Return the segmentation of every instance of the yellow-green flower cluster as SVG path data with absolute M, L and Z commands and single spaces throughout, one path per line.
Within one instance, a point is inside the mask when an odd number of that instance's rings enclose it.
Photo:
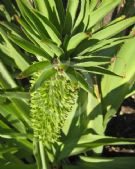
M 60 136 L 60 133 L 63 125 L 66 119 L 66 118 L 71 111 L 76 101 L 77 95 L 77 90 L 75 84 L 68 79 L 65 75 L 60 75 L 57 73 L 56 75 L 47 81 L 45 81 L 43 85 L 35 91 L 31 93 L 31 118 L 32 126 L 34 131 L 34 135 L 37 139 L 41 140 L 44 144 L 49 143 L 53 143 L 57 141 Z M 35 74 L 31 83 L 32 85 L 40 74 Z

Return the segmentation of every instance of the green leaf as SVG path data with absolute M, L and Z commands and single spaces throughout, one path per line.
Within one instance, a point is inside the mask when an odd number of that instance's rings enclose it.
M 12 104 L 10 103 L 8 104 L 0 104 L 0 113 L 3 117 L 3 120 L 5 124 L 9 125 L 11 123 L 14 128 L 21 133 L 26 133 L 26 129 L 22 121 L 18 117 L 16 114 L 17 114 L 16 110 Z M 7 120 L 4 120 L 5 119 Z
M 23 30 L 26 35 L 33 43 L 39 47 L 41 47 L 43 51 L 44 50 L 50 58 L 50 56 L 53 57 L 54 55 L 54 53 L 53 53 L 48 45 L 48 44 L 47 40 L 43 42 L 39 36 L 35 31 L 35 30 L 31 28 L 33 27 L 30 27 L 27 23 L 22 20 L 23 19 L 18 18 L 18 22 L 21 24 L 24 29 Z
M 9 88 L 16 88 L 17 86 L 15 82 L 8 71 L 0 59 L 0 86 L 6 89 Z
M 102 56 L 96 55 L 98 56 L 94 55 L 81 55 L 83 56 L 80 55 L 76 57 L 72 60 L 75 60 L 75 62 L 79 62 L 88 61 L 92 61 L 96 62 L 94 61 L 99 62 L 104 62 L 102 61 L 108 62 L 112 59 L 111 58 L 110 56 Z
M 39 143 L 37 139 L 35 138 L 33 138 L 33 153 L 36 160 L 37 167 L 40 168 L 42 167 L 42 162 L 41 161 L 40 154 Z
M 84 31 L 86 31 L 90 18 L 90 13 L 89 9 L 90 5 L 90 1 L 88 0 L 85 1 L 86 8 L 85 6 L 85 11 L 83 20 L 82 25 L 84 25 L 83 30 Z
M 61 27 L 64 20 L 63 21 L 65 14 L 64 15 L 64 10 L 61 0 L 48 0 L 49 7 L 47 8 L 49 9 L 50 6 L 50 19 L 52 22 L 58 29 L 59 30 L 61 31 L 61 28 L 63 27 Z M 62 16 L 59 15 L 63 14 L 62 15 Z M 62 18 L 63 16 L 63 19 Z
M 43 25 L 51 39 L 59 46 L 61 45 L 61 36 L 56 27 L 47 19 L 41 14 L 35 10 L 33 10 L 33 12 L 39 19 Z
M 29 66 L 29 63 L 24 59 L 24 55 L 21 53 L 22 52 L 18 50 L 14 47 L 13 46 L 9 40 L 7 35 L 4 29 L 0 27 L 0 33 L 5 42 L 5 44 L 0 44 L 0 48 L 2 51 L 4 53 L 11 58 L 12 58 L 18 67 L 19 69 L 23 71 L 25 69 Z
M 56 47 L 56 43 L 55 45 L 52 41 L 45 40 L 42 40 L 42 42 L 43 46 L 48 45 L 48 46 L 50 49 L 50 51 L 54 53 L 54 55 L 58 56 L 59 57 L 63 55 L 64 53 L 63 49 L 57 46 Z M 52 56 L 52 55 L 51 54 L 51 56 Z
M 125 42 L 125 40 L 132 38 L 130 35 L 129 36 L 125 36 L 117 38 L 105 39 L 100 41 L 97 39 L 92 39 L 94 38 L 88 39 L 86 39 L 78 45 L 76 49 L 73 53 L 73 56 L 84 55 L 90 55 L 90 54 L 100 50 L 115 46 L 116 45 L 120 44 L 124 42 Z
M 49 19 L 49 14 L 48 9 L 46 5 L 46 2 L 43 0 L 38 1 L 40 0 L 34 0 L 34 4 L 35 4 L 37 10 L 39 10 L 42 14 L 43 15 L 48 19 Z
M 128 92 L 128 93 L 125 98 L 132 97 L 130 96 L 134 95 L 135 91 L 135 81 L 134 83 Z
M 74 23 L 75 22 L 75 18 L 77 10 L 79 4 L 79 0 L 73 0 L 75 1 L 71 0 L 68 0 L 67 8 L 66 12 L 66 16 L 65 21 L 63 32 L 65 34 L 70 34 L 71 31 Z
M 30 96 L 28 92 L 18 92 L 12 91 L 14 92 L 0 92 L 0 98 L 6 98 L 10 99 L 14 98 L 19 99 L 29 100 L 30 98 Z
M 42 56 L 48 60 L 52 59 L 51 58 L 51 56 L 50 56 L 41 48 L 36 46 L 30 42 L 22 38 L 18 37 L 14 35 L 10 35 L 9 37 L 14 43 L 18 45 L 22 48 L 28 52 L 33 54 L 36 55 Z
M 87 81 L 85 79 L 79 72 L 76 72 L 76 78 L 78 82 L 82 89 L 83 89 L 88 92 L 90 91 L 90 88 Z
M 3 29 L 6 30 L 10 31 L 11 33 L 17 36 L 21 36 L 26 37 L 24 35 L 17 25 L 13 23 L 7 22 L 0 22 L 0 25 L 2 25 Z
M 111 75 L 116 76 L 120 78 L 121 77 L 123 77 L 123 74 L 119 75 L 109 70 L 99 66 L 94 66 L 96 67 L 92 66 L 88 68 L 86 68 L 88 67 L 84 68 L 77 66 L 73 67 L 77 70 L 79 70 L 83 72 L 90 72 L 91 73 L 105 75 L 106 74 L 107 75 Z
M 120 44 L 124 42 L 125 42 L 125 40 L 132 38 L 131 36 L 127 36 L 125 37 L 126 36 L 122 37 L 116 38 L 107 39 L 100 41 L 95 41 L 93 38 L 87 41 L 86 42 L 85 47 L 84 49 L 83 44 L 82 42 L 81 47 L 80 47 L 75 51 L 79 54 L 77 55 L 83 55 L 87 53 L 89 53 L 96 52 L 96 51 L 104 49 L 115 46 L 116 45 Z M 96 43 L 91 43 L 93 42 L 91 41 L 95 42 Z
M 84 40 L 89 38 L 89 34 L 88 36 L 85 32 L 80 32 L 82 33 L 79 33 L 72 37 L 69 41 L 67 47 L 67 51 L 70 51 L 74 49 Z
M 14 168 L 25 169 L 23 168 L 28 169 L 36 169 L 36 165 L 32 165 L 28 164 L 30 165 L 18 164 L 14 164 L 11 163 L 7 164 L 3 165 L 2 164 L 1 169 L 16 169 Z
M 94 39 L 92 38 L 87 40 L 87 39 L 85 40 L 77 46 L 76 50 L 74 51 L 72 55 L 74 57 L 75 55 L 75 58 L 85 55 L 92 55 L 92 53 L 96 52 L 101 50 L 110 48 L 120 44 L 124 43 L 126 40 L 131 39 L 134 37 L 130 35 L 129 36 L 125 36 L 116 38 L 106 39 L 100 41 L 96 39 Z
M 20 99 L 18 99 L 14 97 L 10 98 L 12 97 L 9 98 L 11 102 L 5 104 L 1 104 L 0 107 L 1 107 L 1 111 L 0 111 L 3 116 L 5 117 L 6 115 L 10 117 L 11 115 L 11 120 L 9 117 L 8 121 L 9 119 L 12 123 L 12 118 L 14 123 L 13 124 L 15 128 L 21 132 L 24 132 L 25 130 L 24 123 L 26 126 L 30 126 L 30 120 L 29 111 L 29 107 L 28 103 L 24 101 L 25 100 L 18 98 Z M 17 126 L 21 125 L 20 126 L 20 127 Z M 14 119 L 15 117 L 15 121 Z
M 21 19 L 19 18 L 18 17 L 18 22 L 21 24 L 24 29 L 25 30 L 23 30 L 26 35 L 33 43 L 42 48 L 42 50 L 44 50 L 50 58 L 50 56 L 53 57 L 54 55 L 54 51 L 55 53 L 55 54 L 59 56 L 63 53 L 62 49 L 58 47 L 50 40 L 46 38 L 47 39 L 44 39 L 40 38 L 38 34 L 31 28 L 33 27 L 31 27 Z
M 91 146 L 89 147 L 93 146 L 92 147 L 105 145 L 126 144 L 135 144 L 134 140 L 135 142 L 135 139 L 133 138 L 119 138 L 107 136 L 102 135 L 86 134 L 87 135 L 82 135 L 77 145 L 79 146 L 83 145 L 85 146 L 86 144 L 86 147 L 89 146 L 87 147 Z
M 13 111 L 15 111 L 14 114 L 19 118 L 17 119 L 21 119 L 25 124 L 26 125 L 30 127 L 31 126 L 30 121 L 30 113 L 29 115 L 30 111 L 29 103 L 22 99 L 12 98 L 11 100 L 12 104 L 11 104 L 15 110 Z
M 0 128 L 0 136 L 1 138 L 10 139 L 18 139 L 18 140 L 22 139 L 26 140 L 25 139 L 33 137 L 31 135 L 25 134 L 14 132 L 11 131 L 11 130 Z
M 116 1 L 112 0 L 109 0 L 104 6 L 104 2 L 103 1 L 103 5 L 102 5 L 90 14 L 90 18 L 88 26 L 88 28 L 86 29 L 90 30 L 93 26 L 104 18 L 105 15 L 106 17 L 106 13 L 107 14 L 119 4 L 121 0 L 114 0 Z
M 51 57 L 54 53 L 58 56 L 62 55 L 63 53 L 62 49 L 58 47 L 50 40 L 49 36 L 51 36 L 51 37 L 55 43 L 56 42 L 60 47 L 61 41 L 58 37 L 58 33 L 59 34 L 55 27 L 41 14 L 37 12 L 36 11 L 36 10 L 29 9 L 25 4 L 21 3 L 22 6 L 25 13 L 24 12 L 26 20 L 29 24 L 30 26 L 32 22 L 34 26 L 40 37 L 40 42 L 41 40 L 40 44 L 42 41 L 42 46 L 41 46 Z M 29 19 L 27 19 L 27 14 L 29 17 Z M 30 18 L 30 22 L 29 20 Z
M 35 0 L 35 4 L 37 9 L 50 21 L 52 21 L 50 22 L 54 24 L 52 25 L 55 25 L 59 31 L 61 31 L 64 21 L 65 17 L 65 13 L 62 1 L 60 0 L 44 0 L 38 1 L 40 0 Z
M 32 3 L 28 0 L 22 0 L 24 1 L 22 2 L 30 8 L 32 7 Z M 16 1 L 17 1 L 18 0 L 16 0 Z
M 102 56 L 103 57 L 99 56 L 79 56 L 75 59 L 75 63 L 74 66 L 77 67 L 90 67 L 102 65 L 109 64 L 111 63 L 111 61 L 110 57 L 106 57 Z M 80 58 L 82 59 L 79 59 Z
M 80 87 L 86 91 L 89 92 L 90 89 L 88 84 L 83 75 L 82 75 L 78 72 L 73 69 L 74 68 L 68 67 L 70 68 L 66 70 L 66 72 L 69 77 L 70 79 L 71 77 L 71 81 L 72 80 L 79 84 Z
M 6 153 L 14 153 L 18 151 L 18 148 L 16 147 L 7 148 L 3 147 L 5 148 L 0 148 L 0 156 L 1 156 Z
M 116 18 L 108 23 L 105 27 L 109 27 L 108 26 L 116 24 L 116 23 L 121 21 L 127 18 L 125 17 L 127 16 L 123 15 L 121 16 Z
M 119 51 L 114 61 L 109 68 L 109 70 L 113 71 L 114 73 L 123 75 L 123 78 L 104 76 L 101 86 L 102 86 L 102 92 L 104 100 L 104 105 L 108 112 L 105 117 L 105 127 L 112 116 L 116 113 L 120 106 L 123 100 L 128 93 L 132 87 L 132 86 L 134 83 L 135 76 L 134 69 L 135 60 L 134 56 L 135 50 L 134 46 L 135 44 L 135 38 L 134 38 L 127 40 L 120 50 Z M 113 99 L 114 97 L 118 99 Z M 108 106 L 109 105 L 111 106 Z
M 91 0 L 90 4 L 90 8 L 89 11 L 92 12 L 95 8 L 97 6 L 98 0 Z
M 98 33 L 93 34 L 92 38 L 101 40 L 112 37 L 113 36 L 117 34 L 125 29 L 130 26 L 134 24 L 135 22 L 135 17 L 131 17 L 131 18 L 123 20 L 115 24 L 109 26 L 104 29 L 101 29 L 103 30 L 96 32 Z
M 77 161 L 79 162 L 75 165 L 66 165 L 65 164 L 64 169 L 92 169 L 90 168 L 95 169 L 102 169 L 102 168 L 106 169 L 110 168 L 108 169 L 121 169 L 134 168 L 135 166 L 134 162 L 135 158 L 133 157 L 114 157 L 108 158 L 110 157 L 106 158 L 108 157 L 105 158 L 101 157 L 86 157 L 82 156 L 81 159 L 81 161 Z
M 65 16 L 65 12 L 62 0 L 54 0 L 56 5 L 57 10 L 59 15 L 60 24 L 61 28 L 61 30 L 64 24 Z
M 73 151 L 72 151 L 70 155 L 74 155 L 82 153 L 90 150 L 97 147 L 108 145 L 121 145 L 125 144 L 130 145 L 128 144 L 134 145 L 135 143 L 135 139 L 125 138 L 120 138 L 112 137 L 101 135 L 88 134 L 86 135 L 82 135 Z
M 26 21 L 30 26 L 34 26 L 34 29 L 37 31 L 41 38 L 43 38 L 43 39 L 48 37 L 48 34 L 45 28 L 39 18 L 32 12 L 32 8 L 28 8 L 26 4 L 21 0 L 18 1 L 18 0 L 17 1 L 19 7 L 22 12 L 22 14 L 24 17 Z
M 75 22 L 73 29 L 73 35 L 75 33 L 77 29 L 81 24 L 84 17 L 85 11 L 85 3 L 86 1 L 85 0 L 81 0 L 81 8 L 78 16 Z
M 41 71 L 41 70 L 52 67 L 50 62 L 46 61 L 44 61 L 40 62 L 34 63 L 31 65 L 25 70 L 19 74 L 18 78 L 23 78 L 27 77 L 31 75 L 35 72 Z
M 36 90 L 47 80 L 48 80 L 53 76 L 54 76 L 57 71 L 53 68 L 51 66 L 51 68 L 43 70 L 42 72 L 36 81 L 33 85 L 31 89 L 32 92 Z
M 102 169 L 102 166 L 105 166 L 106 169 L 107 167 L 112 169 L 115 168 L 117 169 L 118 167 L 118 169 L 123 167 L 123 169 L 130 166 L 131 168 L 131 166 L 135 166 L 133 163 L 133 162 L 135 158 L 133 157 L 121 157 L 107 158 L 97 157 L 91 158 L 82 156 L 81 158 L 82 162 L 86 162 L 90 164 L 91 163 L 93 163 L 94 166 L 94 163 L 99 163 L 99 167 L 98 165 L 97 168 L 101 167 Z
M 38 44 L 38 42 L 40 38 L 36 31 L 23 20 L 22 19 L 18 17 L 17 19 L 18 23 L 22 26 L 24 34 L 30 39 L 33 43 Z

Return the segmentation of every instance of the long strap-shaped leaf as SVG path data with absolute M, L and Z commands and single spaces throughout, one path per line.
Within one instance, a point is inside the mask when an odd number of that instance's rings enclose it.
M 15 82 L 8 71 L 0 59 L 0 86 L 3 88 L 16 88 L 17 86 Z
M 86 4 L 85 5 L 86 0 L 81 0 L 81 6 L 79 14 L 74 25 L 73 29 L 73 33 L 75 33 L 80 25 L 81 25 L 82 21 L 84 17 L 85 12 L 85 8 Z
M 60 35 L 55 26 L 52 26 L 54 25 L 50 23 L 44 16 L 39 13 L 35 11 L 32 12 L 39 18 L 39 19 L 46 30 L 48 34 L 52 40 L 50 40 L 47 38 L 43 39 L 43 42 L 45 42 L 44 44 L 45 46 L 49 46 L 49 47 L 54 54 L 59 57 L 60 56 L 64 53 L 62 49 L 59 47 L 61 44 L 62 43 L 60 37 L 61 39 Z M 53 43 L 54 42 L 56 43 Z
M 33 54 L 36 55 L 42 56 L 48 60 L 52 59 L 51 58 L 42 48 L 36 46 L 28 41 L 25 40 L 25 39 L 18 37 L 14 35 L 10 35 L 9 38 L 16 44 L 28 52 Z
M 34 3 L 36 7 L 37 10 L 38 8 L 38 12 L 39 10 L 42 14 L 43 15 L 48 19 L 49 19 L 49 14 L 48 9 L 46 5 L 45 0 L 34 0 Z
M 128 39 L 133 38 L 130 36 L 126 36 L 128 37 L 118 38 L 114 38 L 110 39 L 103 41 L 105 40 L 101 41 L 102 42 L 98 44 L 93 46 L 94 47 L 89 48 L 88 51 L 89 52 L 93 52 L 91 53 L 105 49 L 107 49 L 115 46 L 123 43 Z
M 65 13 L 64 10 L 63 4 L 61 0 L 36 0 L 34 1 L 37 9 L 50 21 L 57 27 L 60 32 L 62 27 L 63 26 Z
M 17 20 L 22 27 L 22 29 L 24 33 L 30 40 L 31 41 L 35 44 L 39 44 L 40 47 L 40 44 L 38 42 L 40 38 L 40 36 L 35 32 L 33 28 L 26 23 L 23 19 L 19 18 Z
M 73 150 L 70 154 L 70 155 L 74 155 L 81 154 L 81 153 L 92 149 L 100 146 L 111 145 L 120 145 L 125 144 L 134 145 L 134 143 L 135 139 L 127 138 L 120 138 L 112 137 L 101 135 L 88 134 L 86 135 L 81 136 L 81 137 L 78 142 L 76 148 L 75 146 Z M 63 151 L 60 155 L 61 158 L 64 158 L 65 156 L 64 152 Z M 69 141 L 68 145 L 69 143 L 68 147 L 72 146 L 71 145 Z
M 111 71 L 100 66 L 93 66 L 86 68 L 88 67 L 83 67 L 79 66 L 81 67 L 77 66 L 75 66 L 73 67 L 77 70 L 79 70 L 83 72 L 89 72 L 94 74 L 105 75 L 110 75 L 119 77 L 119 78 L 123 76 L 121 75 L 119 75 Z
M 4 30 L 4 27 L 6 31 L 6 29 L 12 32 L 12 34 L 14 34 L 18 36 L 25 37 L 26 39 L 26 37 L 22 32 L 20 28 L 19 26 L 18 28 L 18 25 L 8 22 L 2 22 L 1 21 L 0 26 L 2 26 Z
M 52 67 L 49 68 L 44 70 L 43 70 L 41 74 L 39 76 L 35 83 L 33 85 L 31 89 L 32 92 L 36 90 L 47 80 L 48 80 L 55 75 L 57 71 Z
M 25 121 L 26 122 L 25 124 L 29 124 L 30 122 L 30 121 L 29 117 L 24 115 L 25 110 L 21 109 L 20 110 L 16 108 L 18 107 L 15 106 L 15 104 L 7 103 L 9 104 L 1 104 L 0 107 L 0 113 L 3 117 L 4 122 L 5 121 L 5 123 L 10 124 L 7 122 L 10 122 L 11 123 L 12 121 L 12 125 L 15 129 L 21 133 L 26 133 L 26 129 L 24 124 L 23 122 Z M 6 122 L 4 119 L 5 118 L 6 118 Z M 9 117 L 10 115 L 10 118 L 8 118 L 7 117 Z M 13 123 L 14 122 L 15 120 L 15 123 Z
M 51 9 L 51 13 L 50 18 L 53 24 L 57 27 L 60 32 L 64 21 L 64 15 L 65 17 L 64 11 L 63 4 L 62 6 L 62 1 L 60 0 L 46 0 L 44 1 L 48 1 L 48 3 Z
M 27 77 L 31 75 L 35 72 L 37 72 L 43 70 L 43 69 L 52 67 L 51 63 L 47 61 L 42 61 L 44 62 L 38 62 L 31 65 L 25 70 L 19 74 L 18 78 L 23 78 Z
M 78 16 L 77 17 L 75 24 L 73 28 L 73 34 L 77 32 L 87 31 L 86 30 L 86 29 L 88 25 L 90 17 L 89 6 L 90 8 L 90 1 L 88 0 L 82 0 L 81 3 L 81 8 Z
M 8 37 L 4 29 L 0 28 L 0 34 L 6 43 L 6 45 L 2 44 L 4 45 L 0 44 L 0 48 L 3 52 L 4 53 L 8 56 L 14 60 L 18 68 L 22 71 L 25 69 L 29 66 L 29 63 L 23 58 L 23 54 L 20 52 L 18 52 L 18 51 L 12 44 L 8 38 Z
M 70 34 L 71 31 L 74 23 L 75 21 L 76 14 L 79 2 L 79 0 L 68 0 L 68 3 L 66 13 L 65 24 L 64 25 L 63 34 Z
M 135 55 L 135 38 L 129 40 L 128 39 L 117 55 L 117 56 L 112 64 L 109 69 L 110 70 L 114 72 L 119 74 L 123 74 L 123 78 L 121 79 L 116 77 L 104 76 L 101 86 L 102 86 L 102 92 L 104 99 L 104 106 L 107 107 L 107 105 L 110 105 L 110 107 L 108 110 L 109 114 L 107 113 L 105 117 L 105 128 L 107 123 L 110 119 L 117 111 L 124 98 L 128 93 L 128 92 L 132 92 L 129 90 L 131 89 L 134 82 L 135 76 L 134 70 L 135 60 L 134 53 Z M 113 99 L 116 98 L 118 99 Z
M 37 28 L 31 20 L 30 18 L 32 17 L 28 17 L 27 13 L 24 8 L 24 4 L 23 6 L 22 3 L 23 2 L 16 0 L 20 11 L 21 13 L 21 14 L 25 20 L 27 24 L 31 27 L 32 33 L 33 31 L 35 35 L 35 32 L 39 37 L 39 34 Z M 16 20 L 19 21 L 20 17 L 19 19 L 16 15 Z M 29 10 L 31 9 L 30 7 Z M 29 13 L 29 12 L 28 11 L 28 13 Z
M 28 22 L 31 26 L 31 22 L 33 24 L 36 30 L 40 36 L 41 37 L 44 39 L 44 38 L 48 38 L 49 37 L 47 32 L 45 28 L 42 23 L 36 15 L 33 15 L 35 14 L 31 11 L 33 10 L 29 8 L 21 1 L 19 1 L 19 6 L 22 11 L 23 11 L 22 15 L 23 15 L 27 23 Z
M 98 56 L 94 55 L 96 56 L 92 55 L 81 55 L 83 56 L 78 56 L 74 58 L 73 57 L 73 62 L 74 60 L 79 63 L 85 61 L 92 61 L 103 62 L 104 61 L 108 62 L 112 59 L 110 58 L 112 57 L 104 56 L 100 55 L 102 56 L 96 55 Z
M 82 33 L 79 33 L 73 36 L 69 41 L 67 45 L 67 51 L 69 51 L 75 49 L 84 39 L 88 39 L 89 37 L 89 35 L 84 32 L 80 32 Z
M 58 13 L 60 22 L 61 30 L 63 28 L 65 17 L 65 12 L 62 0 L 54 0 L 55 2 Z
M 26 101 L 30 99 L 30 96 L 28 92 L 19 92 L 11 91 L 13 92 L 6 91 L 8 92 L 0 92 L 0 98 L 5 98 L 12 99 L 13 98 L 26 100 Z
M 99 157 L 85 157 L 87 156 L 83 157 L 81 161 L 78 160 L 78 163 L 75 165 L 66 165 L 65 163 L 64 168 L 65 169 L 91 169 L 89 168 L 98 169 L 102 169 L 102 168 L 106 169 L 110 168 L 108 169 L 122 169 L 133 168 L 135 167 L 134 162 L 135 158 L 133 157 L 114 157 L 110 158 L 106 157 L 103 158 Z M 83 150 L 82 151 L 84 154 Z
M 88 56 L 90 52 L 91 53 L 95 51 L 97 51 L 104 48 L 112 47 L 118 44 L 122 43 L 127 39 L 132 37 L 130 36 L 126 36 L 128 37 L 123 37 L 115 38 L 107 39 L 100 41 L 97 39 L 92 39 L 94 38 L 86 40 L 81 43 L 80 44 L 76 49 L 73 54 L 74 54 L 74 56 L 78 55 L 80 56 L 88 54 Z
M 101 57 L 97 56 L 93 57 L 95 56 L 87 56 L 85 57 L 84 55 L 85 58 L 82 57 L 84 56 L 80 56 L 84 59 L 77 60 L 75 60 L 75 62 L 74 66 L 83 67 L 100 66 L 98 65 L 102 65 L 109 64 L 111 63 L 111 58 L 110 57 L 106 57 L 102 56 L 103 57 L 99 56 Z
M 105 6 L 103 1 L 103 5 L 102 5 L 97 9 L 93 12 L 91 13 L 89 22 L 88 26 L 88 30 L 89 30 L 97 23 L 102 20 L 107 13 L 113 9 L 119 4 L 121 0 L 114 0 L 116 1 L 112 0 L 107 1 L 110 2 L 105 4 Z
M 57 46 L 55 44 L 51 43 L 51 41 L 49 45 L 47 39 L 45 42 L 45 40 L 43 41 L 41 40 L 39 35 L 34 32 L 34 30 L 25 22 L 21 19 L 19 18 L 18 20 L 21 25 L 22 25 L 23 29 L 24 32 L 29 39 L 36 45 L 40 48 L 41 47 L 47 54 L 48 55 L 52 57 L 54 56 L 54 51 L 55 53 L 54 49 L 56 49 L 52 47 L 54 47 L 54 44 L 55 46 L 57 50 Z M 52 51 L 51 48 L 53 48 L 53 49 Z
M 38 12 L 37 11 L 33 11 L 33 12 L 39 19 L 42 23 L 46 30 L 51 39 L 57 44 L 58 44 L 59 47 L 61 43 L 60 37 L 61 39 L 61 36 L 57 29 L 48 19 Z
M 66 73 L 70 79 L 76 83 L 83 89 L 87 92 L 91 91 L 90 90 L 90 88 L 87 82 L 84 78 L 82 74 L 76 71 L 71 67 L 68 67 L 70 68 L 66 70 Z
M 54 26 L 43 16 L 39 13 L 35 11 L 28 9 L 22 2 L 23 10 L 25 11 L 25 15 L 27 18 L 27 14 L 30 20 L 34 25 L 38 32 L 40 37 L 45 43 L 42 43 L 44 48 L 48 54 L 49 53 L 51 55 L 49 47 L 50 48 L 52 49 L 50 50 L 58 56 L 62 55 L 63 51 L 50 41 L 50 39 L 48 39 L 48 36 L 51 35 L 51 37 L 59 46 L 61 43 L 61 42 L 59 38 L 58 37 L 58 33 Z
M 29 9 L 26 5 L 26 4 L 23 3 L 23 1 L 19 1 L 17 0 L 18 5 L 21 11 L 22 15 L 25 19 L 28 24 L 30 25 L 34 32 L 36 32 L 39 36 L 41 41 L 42 39 L 46 40 L 44 39 L 48 40 L 49 36 L 45 28 L 42 23 L 37 16 L 35 16 L 30 7 Z M 53 56 L 52 50 L 51 52 L 49 45 L 48 47 L 47 43 L 42 43 L 42 45 L 41 45 L 49 55 Z
M 115 24 L 109 26 L 104 29 L 103 29 L 100 31 L 94 34 L 93 34 L 92 38 L 101 40 L 112 37 L 113 36 L 117 34 L 125 29 L 130 26 L 134 24 L 135 22 L 135 17 L 130 17 L 132 18 L 126 19 Z
M 86 2 L 85 13 L 82 24 L 84 25 L 83 30 L 84 32 L 86 30 L 90 19 L 90 14 L 89 10 L 90 2 L 91 1 L 87 0 L 86 0 L 85 4 Z
M 95 8 L 98 2 L 98 0 L 91 0 L 90 3 L 89 13 L 90 12 L 92 12 Z

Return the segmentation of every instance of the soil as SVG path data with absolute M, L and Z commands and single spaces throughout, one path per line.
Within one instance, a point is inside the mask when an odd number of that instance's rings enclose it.
M 106 134 L 106 135 L 111 136 L 118 137 L 131 138 L 135 138 L 135 95 L 133 95 L 133 96 L 126 99 L 122 104 L 116 116 L 112 118 L 107 127 Z M 115 146 L 105 146 L 104 149 L 104 155 L 107 156 L 135 156 L 135 145 L 123 145 L 121 146 L 117 145 Z

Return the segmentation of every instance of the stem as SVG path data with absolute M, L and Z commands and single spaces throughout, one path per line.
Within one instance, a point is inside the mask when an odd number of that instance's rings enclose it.
M 34 137 L 33 142 L 33 149 L 34 147 L 33 152 L 36 160 L 37 168 L 37 169 L 41 169 L 42 167 L 40 155 L 39 144 L 39 143 Z
M 42 166 L 42 169 L 48 169 L 48 164 L 47 159 L 45 155 L 44 147 L 42 142 L 40 140 L 39 145 L 40 153 Z

